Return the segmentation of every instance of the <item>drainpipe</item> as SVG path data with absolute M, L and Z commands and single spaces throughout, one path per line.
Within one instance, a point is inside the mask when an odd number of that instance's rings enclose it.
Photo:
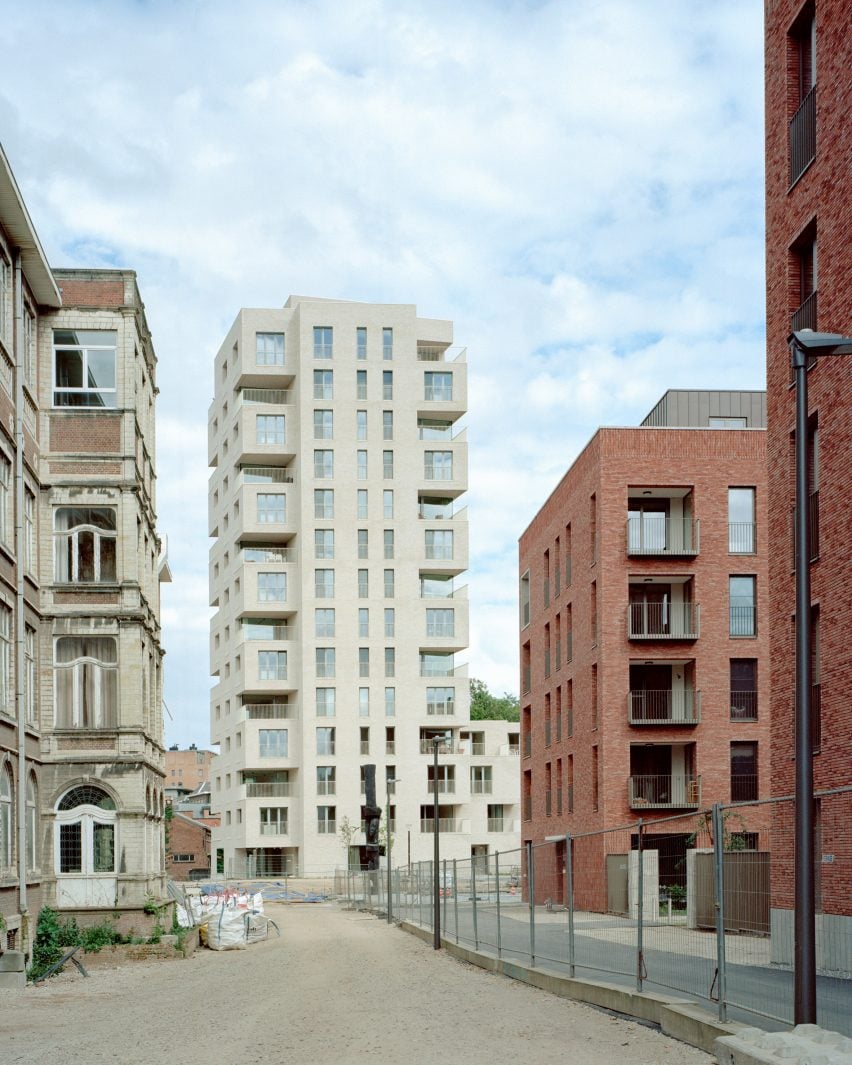
M 27 831 L 26 800 L 28 775 L 26 760 L 26 701 L 24 695 L 25 660 L 24 582 L 25 550 L 23 522 L 24 518 L 24 402 L 23 371 L 24 355 L 23 288 L 20 250 L 16 250 L 14 261 L 14 350 L 15 372 L 15 530 L 16 567 L 15 654 L 16 673 L 15 696 L 18 748 L 18 769 L 17 790 L 19 907 L 24 929 L 28 910 L 27 895 Z

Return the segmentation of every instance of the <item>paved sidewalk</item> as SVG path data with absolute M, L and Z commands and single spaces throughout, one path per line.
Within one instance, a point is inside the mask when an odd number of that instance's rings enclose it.
M 328 904 L 266 906 L 283 935 L 243 950 L 218 953 L 203 949 L 187 961 L 147 963 L 94 972 L 89 979 L 66 973 L 39 988 L 0 992 L 0 1061 L 5 1065 L 41 1065 L 48 1060 L 73 1065 L 120 1062 L 124 1065 L 161 1065 L 172 1060 L 185 1065 L 349 1065 L 375 1061 L 390 1065 L 520 1065 L 609 1065 L 626 1060 L 632 1065 L 710 1065 L 711 1057 L 634 1022 L 623 1020 L 466 965 L 376 918 Z

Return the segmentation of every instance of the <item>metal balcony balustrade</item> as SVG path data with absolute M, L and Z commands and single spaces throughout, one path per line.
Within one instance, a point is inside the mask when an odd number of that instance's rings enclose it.
M 438 754 L 452 754 L 457 752 L 457 744 L 452 740 L 442 740 L 438 746 Z M 429 738 L 421 738 L 420 743 L 420 754 L 431 754 L 433 751 L 433 740 Z
M 318 795 L 336 795 L 336 780 L 323 780 L 317 782 L 316 790 Z
M 261 466 L 245 465 L 240 467 L 239 472 L 240 481 L 244 484 L 289 484 L 295 482 L 295 469 L 281 466 Z
M 733 802 L 742 801 L 752 801 L 758 799 L 758 776 L 755 774 L 731 774 L 731 799 Z
M 294 563 L 297 559 L 295 548 L 282 547 L 243 545 L 240 552 L 239 561 L 248 564 Z
M 244 404 L 261 404 L 279 406 L 288 405 L 292 403 L 291 391 L 287 389 L 265 388 L 244 388 L 239 391 L 238 400 Z
M 504 830 L 505 819 L 502 817 L 489 817 L 487 824 L 487 831 L 492 832 L 503 832 Z
M 552 816 L 552 808 L 553 804 L 552 799 L 552 789 L 547 789 L 545 792 L 545 816 Z
M 317 830 L 318 834 L 328 834 L 332 835 L 336 834 L 336 821 L 332 820 L 318 820 L 317 825 Z
M 247 720 L 259 720 L 292 719 L 298 717 L 298 705 L 293 703 L 263 703 L 261 704 L 244 704 L 242 708 Z
M 758 719 L 758 693 L 754 691 L 730 691 L 730 717 L 732 721 L 752 721 Z
M 453 391 L 452 384 L 446 385 L 437 384 L 433 385 L 426 384 L 424 387 L 424 400 L 428 401 L 447 402 L 452 402 L 453 398 Z
M 732 554 L 754 554 L 756 550 L 756 524 L 752 522 L 730 522 L 728 526 L 728 551 Z
M 441 465 L 426 463 L 424 466 L 424 479 L 434 481 L 451 481 L 454 479 L 453 472 L 453 466 Z
M 729 631 L 731 636 L 755 636 L 757 631 L 757 608 L 753 605 L 730 605 L 729 610 Z
M 453 818 L 438 818 L 438 824 L 439 832 L 443 833 L 459 831 L 457 819 Z M 434 833 L 434 819 L 421 819 L 421 833 Z
M 699 806 L 701 799 L 701 777 L 689 774 L 671 774 L 669 775 L 631 775 L 628 780 L 629 805 L 634 809 L 657 808 L 690 808 Z
M 691 690 L 675 692 L 671 690 L 642 690 L 628 691 L 628 715 L 629 723 L 635 725 L 666 725 L 670 724 L 693 725 L 700 721 L 701 693 Z
M 438 794 L 455 793 L 456 788 L 454 779 L 438 779 Z M 434 782 L 430 777 L 427 782 L 426 789 L 431 793 L 434 789 Z
M 240 628 L 243 638 L 247 641 L 289 640 L 290 636 L 290 626 L 286 623 L 271 625 L 257 625 L 246 619 Z
M 288 782 L 256 783 L 246 782 L 246 798 L 257 798 L 288 797 L 294 794 L 293 789 L 293 784 Z
M 259 827 L 261 836 L 272 836 L 289 835 L 288 822 L 278 823 L 261 823 Z
M 796 332 L 803 329 L 810 329 L 816 331 L 818 316 L 818 292 L 814 289 L 802 302 L 791 316 L 791 332 Z M 809 367 L 815 363 L 815 359 L 810 359 Z
M 816 88 L 815 84 L 804 98 L 790 121 L 789 130 L 789 153 L 790 171 L 789 180 L 792 187 L 816 156 Z
M 455 636 L 455 627 L 454 622 L 428 622 L 426 629 L 426 636 L 436 638 L 447 638 Z
M 471 794 L 477 795 L 493 793 L 493 782 L 490 780 L 471 780 Z
M 677 603 L 663 603 L 640 601 L 630 603 L 627 610 L 628 638 L 633 639 L 688 640 L 697 639 L 699 635 L 699 604 L 693 602 Z
M 420 673 L 420 677 L 450 677 L 454 675 L 454 667 L 451 665 L 425 664 L 421 664 Z
M 627 553 L 632 556 L 693 556 L 699 554 L 700 538 L 700 526 L 698 521 L 690 518 L 667 518 L 661 514 L 629 516 L 626 524 L 627 534 Z
M 453 716 L 455 703 L 452 700 L 437 702 L 427 702 L 427 716 Z
M 475 756 L 483 756 L 485 753 L 485 744 L 482 742 L 471 742 L 471 754 Z

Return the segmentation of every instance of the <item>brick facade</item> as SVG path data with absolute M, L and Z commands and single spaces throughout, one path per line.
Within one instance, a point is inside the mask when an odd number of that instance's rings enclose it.
M 770 584 L 772 608 L 772 780 L 776 794 L 791 794 L 794 787 L 793 736 L 794 676 L 794 604 L 792 512 L 794 497 L 793 441 L 795 392 L 790 386 L 790 358 L 786 338 L 794 327 L 852 335 L 852 129 L 848 120 L 852 109 L 852 41 L 849 30 L 849 7 L 843 0 L 775 0 L 766 4 L 766 139 L 768 471 L 770 494 Z M 819 525 L 818 552 L 811 569 L 812 603 L 818 614 L 819 646 L 817 665 L 821 712 L 821 742 L 814 760 L 815 788 L 822 789 L 852 784 L 852 654 L 849 637 L 852 615 L 848 586 L 852 518 L 848 498 L 849 445 L 852 420 L 852 365 L 841 357 L 821 358 L 808 374 L 810 420 L 818 431 L 818 503 Z M 817 847 L 832 860 L 820 863 L 821 896 L 819 907 L 824 914 L 852 915 L 852 844 L 848 830 L 849 816 L 837 817 L 823 803 Z M 790 125 L 811 82 L 815 82 L 815 155 L 800 175 L 790 171 L 789 155 L 796 142 L 796 120 Z M 773 904 L 784 909 L 793 905 L 792 868 L 773 875 Z M 792 821 L 781 817 L 775 826 L 777 846 L 793 852 Z M 814 240 L 816 270 L 807 261 Z
M 699 809 L 731 798 L 731 742 L 757 743 L 757 786 L 763 794 L 769 783 L 768 591 L 766 565 L 768 537 L 764 431 L 756 429 L 639 428 L 598 430 L 520 539 L 520 574 L 530 591 L 530 622 L 525 626 L 523 586 L 521 626 L 522 790 L 526 804 L 521 838 L 533 840 L 680 814 L 683 822 L 659 831 L 690 834 Z M 729 581 L 731 575 L 756 577 L 756 636 L 730 636 Z M 732 553 L 728 511 L 728 487 L 754 487 L 756 506 L 749 553 Z M 732 720 L 731 659 L 756 660 L 757 685 L 748 719 Z M 697 615 L 698 638 L 639 638 L 649 617 L 661 619 L 655 635 Z M 645 506 L 668 507 L 664 545 L 652 541 L 660 534 L 659 518 L 647 518 L 652 543 L 641 542 L 642 517 L 627 519 Z M 766 816 L 758 809 L 749 811 L 747 829 L 757 834 L 759 847 L 768 845 Z M 681 532 L 693 536 L 697 551 L 667 551 Z M 664 599 L 656 616 L 650 598 Z M 659 772 L 648 772 L 658 758 Z
M 201 875 L 210 875 L 212 827 L 202 820 L 192 818 L 176 812 L 168 823 L 168 843 L 166 855 L 166 865 L 167 875 L 177 881 L 196 879 Z

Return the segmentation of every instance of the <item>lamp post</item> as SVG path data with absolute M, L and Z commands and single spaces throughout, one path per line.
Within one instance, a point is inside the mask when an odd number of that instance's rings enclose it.
M 439 872 L 440 860 L 439 825 L 439 793 L 438 770 L 438 756 L 439 744 L 447 742 L 448 734 L 432 736 L 433 754 L 433 815 L 434 825 L 433 878 L 433 949 L 437 950 L 441 948 L 440 888 L 440 876 Z
M 386 781 L 387 788 L 386 803 L 386 833 L 387 845 L 386 849 L 387 869 L 387 901 L 386 912 L 388 925 L 392 920 L 392 867 L 391 862 L 392 840 L 390 816 L 390 803 L 391 791 L 395 784 L 399 782 L 399 778 L 393 778 Z
M 814 790 L 811 689 L 811 662 L 810 515 L 808 485 L 808 413 L 807 366 L 811 357 L 852 354 L 852 337 L 803 329 L 792 333 L 788 338 L 796 389 L 795 445 L 796 553 L 795 563 L 796 635 L 795 793 L 794 1018 L 796 1024 L 816 1023 L 815 901 L 814 868 Z

